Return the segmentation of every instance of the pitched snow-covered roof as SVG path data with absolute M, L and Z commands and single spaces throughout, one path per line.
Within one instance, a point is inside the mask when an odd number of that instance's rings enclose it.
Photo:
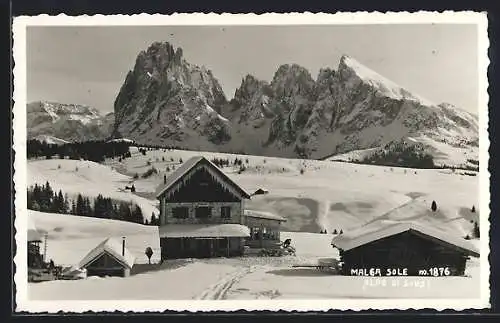
M 87 254 L 79 263 L 79 268 L 84 268 L 97 258 L 103 254 L 106 253 L 113 257 L 119 262 L 128 268 L 132 268 L 134 264 L 135 260 L 135 256 L 126 248 L 125 249 L 124 255 L 122 255 L 122 242 L 112 238 L 107 238 L 98 245 Z
M 350 250 L 390 236 L 396 235 L 408 231 L 412 231 L 445 244 L 452 246 L 469 255 L 479 257 L 479 252 L 473 244 L 461 237 L 448 232 L 411 222 L 402 222 L 398 223 L 382 221 L 378 223 L 372 223 L 359 229 L 338 235 L 332 241 L 332 245 L 343 250 Z
M 159 186 L 156 191 L 156 196 L 158 197 L 162 195 L 176 183 L 182 179 L 188 172 L 200 163 L 204 162 L 211 168 L 215 170 L 224 180 L 230 184 L 245 198 L 250 198 L 250 194 L 248 193 L 242 188 L 232 180 L 222 171 L 218 167 L 203 156 L 194 156 L 185 162 L 172 173 L 170 174 L 165 183 Z
M 42 234 L 36 227 L 32 219 L 28 217 L 28 233 L 27 231 L 28 242 L 41 241 L 42 241 Z
M 279 215 L 268 212 L 262 211 L 248 210 L 244 210 L 244 216 L 248 217 L 265 219 L 274 220 L 285 222 L 288 221 L 283 217 Z
M 212 238 L 235 237 L 250 237 L 250 231 L 248 227 L 240 224 L 167 224 L 159 227 L 159 232 L 160 238 Z

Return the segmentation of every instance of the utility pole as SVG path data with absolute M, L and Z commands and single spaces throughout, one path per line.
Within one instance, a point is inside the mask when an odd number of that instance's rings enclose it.
M 45 233 L 44 238 L 44 252 L 43 259 L 44 263 L 46 262 L 47 252 L 47 241 L 48 235 L 49 234 Z

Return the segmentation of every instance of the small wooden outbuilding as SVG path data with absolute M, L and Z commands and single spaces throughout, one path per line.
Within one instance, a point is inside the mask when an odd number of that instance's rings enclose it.
M 109 238 L 103 241 L 88 253 L 80 262 L 78 268 L 86 270 L 87 276 L 113 276 L 126 277 L 130 275 L 130 271 L 134 264 L 136 258 L 125 248 L 125 240 L 124 238 L 121 244 L 117 239 Z
M 260 211 L 249 210 L 245 210 L 244 215 L 244 224 L 250 228 L 250 235 L 246 240 L 246 245 L 251 248 L 270 248 L 279 247 L 280 243 L 280 238 L 281 224 L 287 220 L 283 217 L 272 213 Z
M 479 257 L 479 252 L 470 241 L 442 230 L 410 222 L 398 222 L 379 223 L 371 224 L 359 229 L 336 236 L 332 241 L 332 245 L 339 249 L 342 266 L 342 274 L 346 275 L 369 276 L 452 276 L 464 275 L 467 260 L 472 256 Z
M 269 193 L 269 190 L 268 190 L 264 188 L 259 188 L 252 194 L 253 196 L 258 195 L 264 195 Z

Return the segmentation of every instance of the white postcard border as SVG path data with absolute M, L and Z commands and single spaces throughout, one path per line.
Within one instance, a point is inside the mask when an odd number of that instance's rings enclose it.
M 59 15 L 55 16 L 43 15 L 30 17 L 26 16 L 15 17 L 13 22 L 14 88 L 13 126 L 14 130 L 15 171 L 14 175 L 15 189 L 15 221 L 17 253 L 14 258 L 15 265 L 16 311 L 55 313 L 61 311 L 69 312 L 104 311 L 142 312 L 151 311 L 234 311 L 238 310 L 301 311 L 356 310 L 379 309 L 434 309 L 439 310 L 452 309 L 457 310 L 490 308 L 489 226 L 489 204 L 490 200 L 488 162 L 489 158 L 488 117 L 488 85 L 487 72 L 489 61 L 487 53 L 489 45 L 487 30 L 488 23 L 486 14 L 472 11 L 461 12 L 445 11 L 441 13 L 433 12 L 391 12 L 387 13 L 375 12 L 366 12 L 326 14 L 300 13 L 276 14 L 206 14 L 202 13 L 163 15 L 156 14 L 75 16 Z M 63 301 L 40 301 L 30 300 L 28 296 L 27 269 L 26 261 L 27 253 L 27 231 L 26 186 L 26 30 L 27 26 L 147 26 L 170 25 L 297 25 L 354 24 L 444 24 L 449 23 L 478 24 L 478 40 L 479 92 L 478 105 L 479 109 L 480 207 L 485 218 L 480 221 L 480 229 L 482 233 L 480 262 L 481 270 L 481 297 L 477 299 L 342 299 L 320 300 L 296 300 L 208 301 L 186 300 L 179 301 L 159 300 Z

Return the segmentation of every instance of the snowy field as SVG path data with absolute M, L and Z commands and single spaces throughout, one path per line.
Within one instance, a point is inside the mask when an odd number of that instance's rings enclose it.
M 105 197 L 109 197 L 114 199 L 128 202 L 132 202 L 140 206 L 144 216 L 150 218 L 153 212 L 157 215 L 159 211 L 156 206 L 157 202 L 139 196 L 125 190 L 125 186 L 130 186 L 133 178 L 119 173 L 108 166 L 89 161 L 81 161 L 65 159 L 52 159 L 48 160 L 43 160 L 29 161 L 27 165 L 27 174 L 28 186 L 36 184 L 43 185 L 48 181 L 56 193 L 60 188 L 63 192 L 68 194 L 70 198 L 75 198 L 80 193 L 85 196 L 94 198 L 101 194 Z
M 291 268 L 295 264 L 315 263 L 320 258 L 336 258 L 339 254 L 330 246 L 334 230 L 348 231 L 381 219 L 396 221 L 409 220 L 438 226 L 443 230 L 464 236 L 472 231 L 472 221 L 479 221 L 479 177 L 459 175 L 448 170 L 420 170 L 363 165 L 326 161 L 297 160 L 239 155 L 248 169 L 240 175 L 233 166 L 222 169 L 250 193 L 261 187 L 269 190 L 269 194 L 254 197 L 246 203 L 246 208 L 276 213 L 286 218 L 281 239 L 291 238 L 297 253 L 297 257 L 210 259 L 190 261 L 180 267 L 148 272 L 124 278 L 91 278 L 79 281 L 57 281 L 29 284 L 29 299 L 59 299 L 70 300 L 101 299 L 246 299 L 405 298 L 425 297 L 440 298 L 473 298 L 479 296 L 479 267 L 477 259 L 467 264 L 467 277 L 437 278 L 371 278 L 338 276 L 304 268 Z M 91 162 L 53 159 L 28 162 L 28 185 L 50 183 L 55 189 L 74 194 L 81 193 L 90 197 L 98 194 L 139 204 L 146 216 L 158 211 L 154 191 L 163 181 L 163 177 L 180 165 L 179 159 L 185 160 L 201 154 L 210 159 L 214 157 L 234 159 L 236 155 L 182 151 L 147 151 L 146 157 L 132 147 L 132 157 L 120 162 L 116 159 L 108 160 L 102 165 Z M 59 264 L 72 265 L 101 241 L 110 236 L 119 238 L 126 235 L 127 247 L 137 256 L 137 262 L 147 262 L 143 249 L 150 245 L 154 250 L 153 261 L 158 261 L 160 253 L 157 228 L 118 221 L 76 217 L 68 215 L 57 215 L 30 211 L 28 215 L 40 230 L 48 233 L 48 258 Z M 431 220 L 430 212 L 411 212 L 426 204 L 430 207 L 432 200 L 437 201 L 438 209 Z M 141 177 L 152 165 L 160 172 L 148 178 Z M 132 183 L 136 186 L 136 195 L 122 189 Z M 472 205 L 476 206 L 476 214 L 469 211 Z M 329 234 L 317 234 L 325 228 Z M 132 178 L 137 172 L 139 179 Z M 409 211 L 393 212 L 398 209 Z
M 52 259 L 56 264 L 66 266 L 72 266 L 78 264 L 86 254 L 104 240 L 110 237 L 122 242 L 122 237 L 125 237 L 126 245 L 127 249 L 136 257 L 136 263 L 148 263 L 148 259 L 145 253 L 145 249 L 150 246 L 153 250 L 152 263 L 160 261 L 160 248 L 158 227 L 142 225 L 128 222 L 69 215 L 45 213 L 28 210 L 28 215 L 39 232 L 43 234 L 47 233 L 47 260 Z
M 77 281 L 57 281 L 29 284 L 28 290 L 30 300 L 109 300 L 113 299 L 170 300 L 194 299 L 199 300 L 288 299 L 375 298 L 479 298 L 479 267 L 476 259 L 469 264 L 466 277 L 431 278 L 407 277 L 390 278 L 386 277 L 351 277 L 335 275 L 308 268 L 291 268 L 295 264 L 309 264 L 321 258 L 338 257 L 337 253 L 330 245 L 332 235 L 291 232 L 283 232 L 283 238 L 291 238 L 298 252 L 296 257 L 258 258 L 220 258 L 195 260 L 175 269 L 148 272 L 124 278 L 115 277 L 103 278 L 89 278 Z
M 163 182 L 163 176 L 172 172 L 172 168 L 180 165 L 179 160 L 183 161 L 200 154 L 208 158 L 227 158 L 232 162 L 238 156 L 248 168 L 240 175 L 236 166 L 224 167 L 223 170 L 234 180 L 248 191 L 252 192 L 259 188 L 267 188 L 270 194 L 255 196 L 246 203 L 246 208 L 251 209 L 272 212 L 288 218 L 283 230 L 303 232 L 319 232 L 324 228 L 329 232 L 352 229 L 371 221 L 397 207 L 414 201 L 430 205 L 435 200 L 441 212 L 447 218 L 443 222 L 445 230 L 451 228 L 461 235 L 469 233 L 472 228 L 471 220 L 477 220 L 478 215 L 467 212 L 474 204 L 478 210 L 479 198 L 479 182 L 477 176 L 468 176 L 454 173 L 450 170 L 434 169 L 426 170 L 353 164 L 341 162 L 306 160 L 185 151 L 165 151 L 161 150 L 147 151 L 145 156 L 132 147 L 132 157 L 120 162 L 116 159 L 106 161 L 107 165 L 124 174 L 131 176 L 139 173 L 139 179 L 133 181 L 139 195 L 154 199 L 154 190 Z M 150 167 L 154 167 L 160 172 L 146 179 L 140 178 Z

